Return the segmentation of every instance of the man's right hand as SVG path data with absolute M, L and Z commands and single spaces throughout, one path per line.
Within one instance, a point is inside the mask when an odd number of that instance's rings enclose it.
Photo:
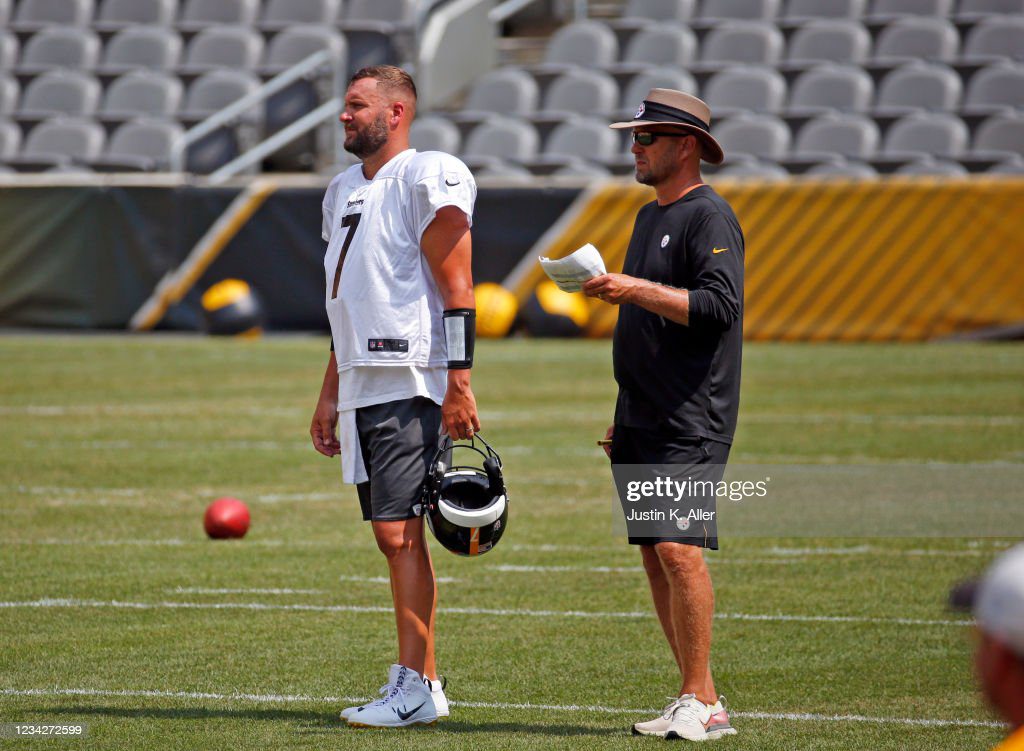
M 340 443 L 336 435 L 336 431 L 338 419 L 337 404 L 334 400 L 321 398 L 318 403 L 311 422 L 310 433 L 314 447 L 320 453 L 328 457 L 340 455 Z
M 605 436 L 605 440 L 609 441 L 613 439 L 614 429 L 614 424 L 609 426 L 606 432 Z M 607 444 L 602 447 L 609 459 L 611 459 L 611 444 Z

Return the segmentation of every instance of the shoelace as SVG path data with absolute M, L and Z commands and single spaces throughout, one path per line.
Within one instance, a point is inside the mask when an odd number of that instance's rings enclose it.
M 680 697 L 667 697 L 671 699 L 670 703 L 664 708 L 662 717 L 665 719 L 671 719 L 681 699 Z
M 678 715 L 682 715 L 684 719 L 693 719 L 697 724 L 704 725 L 698 705 L 704 706 L 697 700 L 693 694 L 687 694 L 677 698 L 676 707 L 671 718 L 675 721 Z

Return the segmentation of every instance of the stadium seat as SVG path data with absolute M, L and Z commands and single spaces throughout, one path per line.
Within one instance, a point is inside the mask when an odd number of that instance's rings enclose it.
M 210 26 L 223 25 L 232 25 L 251 26 L 255 23 L 259 6 L 259 0 L 185 0 L 177 26 L 184 31 L 197 31 Z
M 834 110 L 856 112 L 865 112 L 871 107 L 874 97 L 874 80 L 861 67 L 824 63 L 801 74 L 793 83 L 786 113 L 791 116 L 815 115 Z
M 262 35 L 247 27 L 223 25 L 207 27 L 199 31 L 187 46 L 184 61 L 179 71 L 191 73 L 200 73 L 219 68 L 227 68 L 235 70 L 254 70 L 261 60 L 264 44 Z
M 529 116 L 536 111 L 539 103 L 539 88 L 535 79 L 523 69 L 512 67 L 504 67 L 489 71 L 475 81 L 469 93 L 463 110 L 457 114 L 457 119 L 481 120 L 493 114 Z
M 251 74 L 240 71 L 224 69 L 209 72 L 196 79 L 187 89 L 184 106 L 181 113 L 181 119 L 203 119 L 250 93 L 259 87 L 259 81 Z M 255 111 L 249 115 L 253 117 L 259 114 Z
M 539 152 L 540 140 L 536 129 L 528 122 L 496 115 L 474 128 L 465 143 L 461 156 L 467 160 L 484 159 L 512 160 L 522 162 L 535 160 Z
M 914 60 L 941 61 L 952 61 L 958 53 L 960 40 L 956 28 L 947 20 L 940 18 L 910 16 L 891 21 L 880 33 L 875 44 L 874 60 L 879 63 L 896 63 Z
M 603 166 L 577 159 L 574 159 L 559 167 L 552 172 L 550 177 L 563 178 L 582 178 L 590 180 L 607 178 L 612 176 L 612 172 Z
M 945 160 L 936 159 L 929 157 L 917 159 L 901 166 L 895 170 L 895 174 L 903 175 L 940 176 L 948 177 L 961 176 L 969 174 L 968 170 L 958 163 Z
M 104 129 L 93 120 L 67 117 L 55 117 L 41 123 L 31 130 L 19 157 L 9 161 L 13 164 L 30 164 L 51 165 L 69 162 L 73 160 L 87 163 L 97 158 L 101 153 L 105 139 Z
M 112 31 L 139 25 L 152 25 L 169 26 L 173 24 L 178 11 L 178 0 L 103 0 L 96 20 L 93 24 L 94 28 L 104 31 Z
M 849 178 L 863 179 L 878 177 L 878 172 L 871 166 L 862 162 L 849 160 L 843 157 L 837 156 L 811 166 L 804 174 L 820 177 Z
M 771 68 L 758 66 L 731 66 L 711 77 L 703 88 L 702 98 L 710 105 L 712 112 L 719 116 L 745 111 L 756 111 L 770 113 L 781 112 L 786 96 L 786 81 L 779 72 Z
M 544 95 L 542 109 L 537 115 L 544 118 L 562 118 L 569 114 L 593 115 L 605 115 L 615 110 L 619 100 L 619 90 L 614 80 L 606 73 L 581 68 L 567 71 L 553 81 Z
M 991 117 L 982 123 L 975 131 L 972 144 L 972 154 L 985 157 L 994 157 L 1004 159 L 1012 155 L 1024 156 L 1024 115 L 1020 111 L 1016 111 Z
M 796 137 L 793 152 L 797 158 L 818 158 L 836 155 L 856 159 L 870 159 L 876 154 L 880 138 L 880 132 L 874 121 L 861 115 L 849 113 L 830 113 L 813 119 L 801 128 Z
M 0 115 L 6 116 L 13 115 L 17 109 L 20 95 L 20 87 L 16 79 L 12 76 L 0 74 Z
M 964 42 L 963 61 L 973 63 L 984 63 L 1003 59 L 1020 60 L 1024 59 L 1024 15 L 1020 16 L 1004 16 L 988 18 L 978 22 L 968 33 Z
M 776 66 L 782 58 L 785 42 L 783 35 L 774 24 L 760 21 L 735 21 L 719 25 L 709 31 L 701 44 L 700 59 L 701 67 L 708 70 L 718 69 L 721 65 L 734 64 L 760 64 Z
M 698 17 L 700 21 L 747 20 L 773 20 L 778 16 L 780 4 L 779 0 L 701 0 Z
M 905 114 L 918 109 L 937 111 L 952 111 L 958 108 L 962 97 L 962 81 L 955 71 L 945 65 L 920 62 L 910 62 L 892 71 L 882 81 L 878 90 L 876 114 L 881 115 Z
M 266 31 L 275 31 L 284 29 L 294 25 L 318 25 L 326 27 L 331 27 L 339 16 L 340 0 L 268 0 L 264 8 L 259 24 L 260 28 Z
M 986 171 L 990 174 L 996 174 L 1011 175 L 1015 176 L 1024 175 L 1024 157 L 1019 156 L 1004 160 L 994 165 Z
M 807 22 L 795 32 L 790 40 L 786 59 L 788 67 L 807 67 L 823 62 L 831 62 L 851 64 L 860 64 L 866 61 L 871 49 L 871 37 L 866 28 L 857 21 L 842 19 L 820 19 Z
M 105 92 L 99 114 L 100 118 L 106 120 L 123 120 L 145 116 L 166 118 L 174 116 L 179 110 L 183 96 L 183 86 L 179 78 L 155 71 L 137 70 L 119 77 L 108 86 Z
M 347 62 L 347 48 L 345 38 L 333 28 L 315 25 L 293 25 L 275 34 L 267 46 L 261 71 L 268 74 L 275 74 L 295 65 L 311 55 L 322 50 L 328 50 L 335 61 L 336 70 L 345 72 Z
M 532 183 L 534 178 L 530 171 L 523 167 L 504 162 L 499 159 L 494 159 L 473 168 L 474 177 L 479 181 L 501 184 L 506 183 L 519 185 Z
M 417 6 L 415 0 L 347 0 L 342 10 L 341 23 L 343 29 L 358 28 L 361 24 L 369 28 L 375 23 L 387 24 L 388 28 L 401 29 L 411 29 L 416 19 Z
M 620 156 L 620 143 L 618 133 L 608 127 L 607 121 L 603 119 L 574 118 L 557 126 L 546 139 L 541 156 L 545 160 L 551 162 L 560 160 L 564 162 L 573 158 L 598 162 L 607 161 Z
M 22 96 L 18 117 L 26 119 L 39 119 L 61 114 L 70 115 L 90 116 L 96 112 L 99 104 L 101 89 L 99 82 L 91 76 L 71 70 L 54 70 L 36 77 L 27 85 Z
M 885 21 L 898 17 L 912 15 L 934 17 L 949 17 L 953 9 L 953 0 L 874 0 L 872 9 L 869 19 L 875 21 Z
M 91 162 L 92 166 L 103 171 L 119 171 L 130 170 L 151 171 L 161 169 L 166 170 L 169 166 L 173 144 L 185 132 L 177 122 L 154 119 L 136 119 L 120 126 L 112 135 L 103 154 Z
M 640 103 L 644 100 L 649 91 L 654 88 L 667 88 L 685 92 L 695 95 L 700 95 L 697 83 L 693 76 L 681 69 L 673 68 L 657 67 L 648 69 L 633 76 L 623 89 L 618 118 L 625 120 L 631 120 Z
M 714 173 L 714 177 L 767 180 L 784 180 L 790 177 L 788 171 L 783 167 L 776 164 L 753 159 L 751 160 L 740 160 L 728 163 Z
M 960 0 L 957 13 L 957 20 L 965 22 L 975 21 L 993 15 L 1018 14 L 1024 14 L 1024 0 Z
M 9 23 L 11 15 L 11 11 L 13 0 L 0 0 L 0 27 L 6 26 Z
M 933 156 L 956 158 L 965 153 L 969 140 L 969 132 L 964 122 L 954 115 L 939 113 L 914 113 L 900 119 L 889 128 L 885 135 L 881 154 L 886 157 L 899 159 L 908 157 Z
M 785 158 L 790 151 L 791 135 L 790 130 L 784 121 L 772 115 L 756 114 L 739 114 L 717 125 L 714 130 L 715 137 L 722 146 L 724 152 L 731 158 L 736 155 L 747 155 L 763 159 L 779 160 Z
M 663 66 L 685 68 L 696 59 L 697 47 L 697 37 L 687 26 L 664 22 L 650 24 L 639 30 L 631 37 L 626 47 L 621 61 L 608 68 L 614 73 L 633 73 L 640 72 L 654 66 Z
M 22 137 L 21 129 L 17 125 L 11 121 L 6 119 L 0 119 L 0 161 L 6 161 L 15 157 L 19 153 Z
M 32 74 L 59 68 L 71 68 L 83 71 L 90 71 L 95 68 L 99 59 L 101 45 L 99 37 L 91 30 L 68 26 L 60 27 L 45 28 L 33 35 L 25 44 L 18 67 L 19 74 Z
M 968 82 L 965 98 L 965 112 L 972 114 L 987 114 L 1000 111 L 1008 107 L 1012 108 L 1024 106 L 1024 65 L 1005 61 L 984 67 L 973 75 Z
M 12 33 L 4 29 L 0 28 L 0 71 L 11 71 L 16 67 L 19 56 L 19 50 L 20 46 L 17 37 Z
M 181 36 L 171 29 L 158 26 L 136 26 L 127 28 L 115 34 L 106 44 L 100 66 L 100 72 L 116 74 L 140 68 L 160 70 L 172 70 L 179 64 L 183 46 Z
M 669 22 L 676 23 L 690 21 L 694 16 L 695 0 L 628 0 L 620 18 L 611 23 L 616 28 L 622 27 L 626 28 L 647 26 L 650 21 Z
M 611 28 L 602 22 L 591 20 L 581 20 L 567 24 L 554 33 L 546 48 L 543 62 L 539 69 L 544 70 L 564 70 L 572 66 L 581 66 L 589 68 L 606 68 L 614 64 L 618 58 L 619 52 L 617 39 Z
M 429 116 L 418 117 L 412 122 L 409 134 L 410 145 L 418 151 L 439 151 L 451 154 L 459 154 L 461 138 L 458 128 L 445 117 Z
M 817 18 L 836 18 L 859 19 L 864 15 L 868 0 L 788 0 L 782 17 L 787 21 L 804 21 Z
M 93 17 L 94 5 L 93 0 L 22 0 L 18 4 L 11 27 L 18 32 L 36 31 L 51 25 L 62 25 L 84 27 L 89 25 Z

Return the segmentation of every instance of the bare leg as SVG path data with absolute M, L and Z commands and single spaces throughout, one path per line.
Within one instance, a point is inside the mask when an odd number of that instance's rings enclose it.
M 642 545 L 640 549 L 643 563 L 650 587 L 656 612 L 664 634 L 671 648 L 679 670 L 681 682 L 684 672 L 683 660 L 676 634 L 671 611 L 671 590 L 668 578 L 662 565 L 661 560 L 653 545 Z
M 420 673 L 434 674 L 434 656 L 433 633 L 437 592 L 432 564 L 425 542 L 422 518 L 397 521 L 376 521 L 372 523 L 378 547 L 386 557 L 388 562 L 396 618 L 399 652 L 398 663 Z

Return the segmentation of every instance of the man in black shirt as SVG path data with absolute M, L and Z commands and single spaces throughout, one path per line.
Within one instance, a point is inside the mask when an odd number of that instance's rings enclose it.
M 637 181 L 655 188 L 656 200 L 639 210 L 621 274 L 604 274 L 585 283 L 583 292 L 620 307 L 613 342 L 613 365 L 619 392 L 607 450 L 615 468 L 643 466 L 653 480 L 668 466 L 670 478 L 721 481 L 735 429 L 738 409 L 742 335 L 744 239 L 731 206 L 701 180 L 700 159 L 716 164 L 723 160 L 722 148 L 709 133 L 710 111 L 704 102 L 686 93 L 665 89 L 652 89 L 631 122 L 613 123 L 612 128 L 631 128 Z M 653 529 L 629 524 L 629 507 L 623 498 L 631 544 L 639 544 L 658 616 L 683 678 L 680 694 L 657 719 L 633 725 L 633 733 L 702 741 L 735 733 L 712 679 L 709 665 L 714 596 L 702 549 L 718 547 L 713 493 L 690 497 L 688 518 Z

